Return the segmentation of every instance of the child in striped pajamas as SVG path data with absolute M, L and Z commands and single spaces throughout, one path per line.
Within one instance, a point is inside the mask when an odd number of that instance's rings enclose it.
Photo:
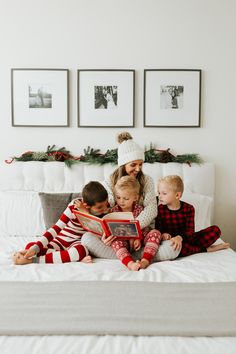
M 218 226 L 213 225 L 197 232 L 195 232 L 194 218 L 194 206 L 180 200 L 184 189 L 183 181 L 179 176 L 171 175 L 162 178 L 159 180 L 158 187 L 159 200 L 158 213 L 156 220 L 156 227 L 162 234 L 165 239 L 171 239 L 174 249 L 179 249 L 183 246 L 179 255 L 181 257 L 202 252 L 212 252 L 231 247 L 229 243 L 222 243 L 215 245 L 212 244 L 221 236 L 221 232 Z
M 42 238 L 38 241 L 27 244 L 24 250 L 17 252 L 13 255 L 13 259 L 14 263 L 20 265 L 34 263 L 57 263 L 76 262 L 81 261 L 89 264 L 92 260 L 88 253 L 87 249 L 81 243 L 81 237 L 86 231 L 84 230 L 73 212 L 77 205 L 76 201 L 72 200 L 67 207 L 57 222 L 43 234 Z M 94 215 L 100 216 L 108 212 L 108 195 L 106 190 L 101 183 L 94 181 L 90 182 L 83 188 L 82 195 L 83 206 L 85 206 L 88 212 Z
M 130 270 L 136 271 L 147 268 L 152 261 L 159 247 L 162 238 L 160 232 L 156 230 L 151 230 L 147 227 L 142 230 L 143 238 L 142 240 L 136 238 L 133 242 L 129 242 L 124 240 L 117 240 L 116 238 L 112 241 L 111 246 L 122 263 Z M 143 208 L 138 202 L 140 194 L 140 185 L 137 179 L 133 177 L 129 176 L 123 176 L 116 183 L 114 192 L 115 192 L 116 205 L 112 208 L 112 212 L 122 211 L 125 212 L 132 212 L 135 219 L 142 212 Z M 135 251 L 137 251 L 144 245 L 144 249 L 143 254 L 140 261 L 136 262 L 134 260 L 129 252 L 130 246 L 134 248 Z

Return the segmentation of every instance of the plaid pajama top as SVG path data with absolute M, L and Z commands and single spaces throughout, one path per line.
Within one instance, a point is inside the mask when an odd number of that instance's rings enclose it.
M 169 233 L 173 237 L 180 235 L 185 241 L 189 237 L 193 235 L 195 230 L 194 217 L 195 211 L 193 206 L 185 202 L 181 201 L 181 207 L 177 210 L 171 210 L 165 205 L 160 204 L 158 207 L 158 215 L 156 219 L 156 228 L 162 233 Z

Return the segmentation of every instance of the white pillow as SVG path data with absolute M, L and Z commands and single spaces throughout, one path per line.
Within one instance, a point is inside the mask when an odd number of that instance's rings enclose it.
M 198 231 L 212 225 L 213 207 L 213 198 L 199 194 L 187 192 L 184 192 L 182 197 L 181 199 L 186 202 L 193 205 L 195 209 L 195 231 Z
M 45 230 L 42 209 L 39 197 L 38 192 L 28 191 L 0 191 L 0 235 L 15 236 L 29 236 L 27 237 L 40 236 Z

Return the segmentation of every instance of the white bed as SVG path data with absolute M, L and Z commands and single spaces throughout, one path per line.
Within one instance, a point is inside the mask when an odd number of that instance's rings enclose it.
M 17 162 L 10 165 L 2 164 L 0 170 L 0 282 L 64 282 L 99 281 L 170 283 L 205 283 L 227 283 L 236 281 L 236 253 L 230 249 L 208 254 L 198 254 L 172 261 L 161 262 L 152 264 L 148 269 L 137 272 L 130 272 L 117 260 L 95 259 L 93 264 L 74 263 L 49 265 L 35 264 L 24 266 L 16 266 L 12 264 L 11 257 L 12 253 L 42 233 L 44 229 L 43 215 L 38 192 L 79 192 L 84 184 L 90 180 L 97 180 L 102 181 L 115 167 L 110 165 L 96 166 L 81 164 L 69 169 L 62 163 L 52 162 L 48 163 L 36 162 Z M 171 336 L 89 335 L 10 336 L 2 335 L 0 339 L 0 353 L 32 353 L 56 353 L 60 354 L 75 353 L 94 353 L 98 354 L 115 353 L 157 353 L 162 354 L 173 353 L 186 353 L 231 354 L 236 353 L 236 337 L 197 337 Z M 197 229 L 208 226 L 212 221 L 214 202 L 214 166 L 210 164 L 188 166 L 173 163 L 165 164 L 148 164 L 144 166 L 146 172 L 156 180 L 162 175 L 173 174 L 179 174 L 183 178 L 186 188 L 184 199 L 194 204 L 197 212 L 196 221 Z M 20 318 L 16 318 L 20 328 L 21 322 Z M 26 302 L 30 294 L 25 294 Z

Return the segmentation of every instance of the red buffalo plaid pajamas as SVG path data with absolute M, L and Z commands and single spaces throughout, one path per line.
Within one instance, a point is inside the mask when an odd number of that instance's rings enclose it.
M 180 257 L 202 252 L 206 252 L 206 249 L 210 246 L 220 237 L 221 233 L 219 227 L 214 225 L 197 232 L 195 232 L 194 215 L 195 211 L 193 206 L 185 202 L 181 201 L 181 205 L 180 209 L 176 210 L 169 210 L 167 206 L 160 204 L 158 207 L 158 215 L 156 219 L 156 228 L 162 233 L 169 233 L 173 237 L 180 235 L 183 239 L 182 245 L 182 249 L 179 255 Z
M 162 238 L 161 234 L 158 230 L 146 228 L 142 230 L 143 235 L 143 239 L 141 241 L 144 246 L 144 251 L 142 257 L 147 260 L 151 263 L 159 247 Z M 123 264 L 127 266 L 130 261 L 134 261 L 129 251 L 129 242 L 125 240 L 115 240 L 111 245 L 117 256 Z M 140 204 L 135 203 L 133 207 L 133 211 L 132 212 L 135 219 L 140 214 L 143 208 Z M 119 212 L 123 210 L 117 205 L 112 208 L 112 212 Z

